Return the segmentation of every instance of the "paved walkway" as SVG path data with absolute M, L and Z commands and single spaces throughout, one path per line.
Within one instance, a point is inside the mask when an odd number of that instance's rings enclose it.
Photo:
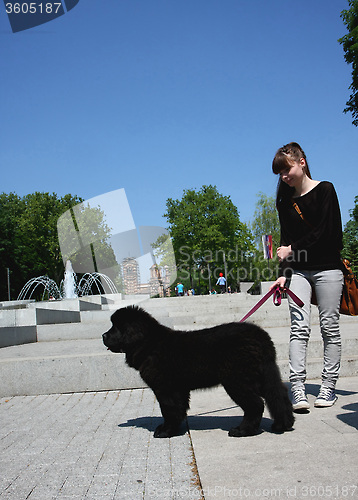
M 297 416 L 294 431 L 278 435 L 270 433 L 270 417 L 265 413 L 262 423 L 262 433 L 258 436 L 243 438 L 228 438 L 227 432 L 242 414 L 221 388 L 193 393 L 190 413 L 188 418 L 189 432 L 183 424 L 183 435 L 170 439 L 153 439 L 153 431 L 160 420 L 159 408 L 151 391 L 147 389 L 37 396 L 20 396 L 0 399 L 0 499 L 23 500 L 82 499 L 131 499 L 200 499 L 211 500 L 237 498 L 311 498 L 358 499 L 358 377 L 340 378 L 338 386 L 338 402 L 331 409 L 313 409 L 314 396 L 318 393 L 318 381 L 311 381 L 307 386 L 312 407 L 311 414 Z
M 188 420 L 198 471 L 204 492 L 205 500 L 217 500 L 237 498 L 288 499 L 345 499 L 358 500 L 358 377 L 342 378 L 337 383 L 338 402 L 331 408 L 314 408 L 313 404 L 319 389 L 319 380 L 309 381 L 306 387 L 311 408 L 310 414 L 297 414 L 294 430 L 278 436 L 270 432 L 271 421 L 266 411 L 262 423 L 262 433 L 256 436 L 236 439 L 227 437 L 227 430 L 236 424 L 240 409 L 236 407 L 221 388 L 217 388 L 211 395 L 202 392 L 195 393 L 192 399 L 191 415 Z
M 137 389 L 118 392 L 81 393 L 43 396 L 18 396 L 8 399 L 0 399 L 0 431 L 1 461 L 0 498 L 17 500 L 86 499 L 123 499 L 134 500 L 154 498 L 181 498 L 180 492 L 185 492 L 184 498 L 199 498 L 194 493 L 197 477 L 189 433 L 170 440 L 153 439 L 153 431 L 159 420 L 159 408 L 150 389 Z

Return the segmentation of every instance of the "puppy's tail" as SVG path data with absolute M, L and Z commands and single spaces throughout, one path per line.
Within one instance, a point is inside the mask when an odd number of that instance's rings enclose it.
M 275 432 L 283 432 L 292 429 L 294 422 L 294 418 L 292 404 L 288 396 L 288 392 L 286 387 L 282 381 L 279 369 L 275 360 L 267 362 L 264 369 L 264 382 L 263 380 L 264 396 L 265 400 L 270 413 L 274 421 L 271 429 Z

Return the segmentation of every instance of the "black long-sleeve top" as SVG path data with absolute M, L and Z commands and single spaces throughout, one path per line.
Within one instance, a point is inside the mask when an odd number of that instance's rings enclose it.
M 341 269 L 340 251 L 342 250 L 342 225 L 339 204 L 336 192 L 332 183 L 326 181 L 322 181 L 306 194 L 296 198 L 284 197 L 278 201 L 278 209 L 281 228 L 281 246 L 291 246 L 293 254 L 280 264 L 280 275 L 287 274 L 286 269 L 290 268 L 298 270 L 318 270 Z M 296 202 L 305 220 L 300 217 L 293 205 L 293 201 Z

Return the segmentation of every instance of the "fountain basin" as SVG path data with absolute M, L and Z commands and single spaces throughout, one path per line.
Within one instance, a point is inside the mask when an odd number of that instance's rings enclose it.
M 25 309 L 30 303 L 34 303 L 35 301 L 34 299 L 31 299 L 27 300 L 22 300 L 4 301 L 0 302 L 0 312 L 1 310 L 20 309 Z

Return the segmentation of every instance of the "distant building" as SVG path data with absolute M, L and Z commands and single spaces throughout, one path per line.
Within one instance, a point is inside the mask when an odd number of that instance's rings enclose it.
M 168 265 L 160 268 L 154 264 L 150 269 L 150 281 L 149 286 L 150 284 L 151 295 L 158 295 L 161 297 L 170 296 L 170 276 L 171 274 Z
M 156 265 L 153 265 L 150 269 L 150 278 L 149 283 L 141 283 L 139 265 L 135 258 L 125 258 L 122 263 L 122 273 L 124 293 L 127 295 L 144 294 L 148 294 L 152 296 L 158 295 L 161 297 L 170 296 L 170 278 L 171 274 L 168 265 L 160 268 Z
M 150 269 L 150 274 L 149 283 L 141 283 L 139 266 L 137 261 L 133 257 L 129 257 L 124 259 L 121 265 L 122 270 L 123 290 L 126 295 L 135 295 L 142 294 L 154 296 L 155 295 L 159 295 L 159 297 L 170 297 L 170 278 L 171 274 L 168 266 L 159 267 L 154 264 Z
M 124 293 L 127 295 L 131 295 L 140 293 L 139 291 L 140 277 L 140 273 L 138 264 L 135 258 L 127 258 L 123 259 L 122 266 L 122 272 Z

